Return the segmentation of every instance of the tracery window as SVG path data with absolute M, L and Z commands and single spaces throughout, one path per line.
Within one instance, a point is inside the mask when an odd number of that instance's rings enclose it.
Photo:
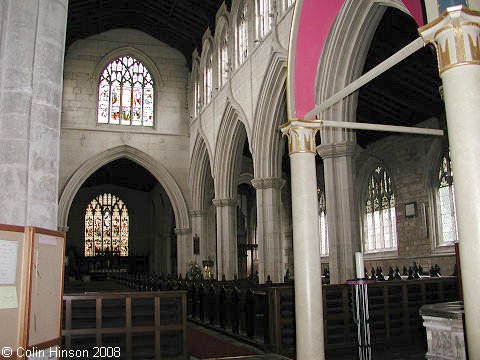
M 238 27 L 237 31 L 238 35 L 238 52 L 237 56 L 238 60 L 238 65 L 244 62 L 248 55 L 248 10 L 247 1 L 244 1 L 243 5 L 240 10 L 240 13 L 238 19 Z
M 128 256 L 129 217 L 126 204 L 117 196 L 110 193 L 105 193 L 97 196 L 88 204 L 85 213 L 85 256 L 95 256 L 107 254 L 117 254 L 121 256 Z
M 228 77 L 228 65 L 229 67 L 228 53 L 229 35 L 228 31 L 225 31 L 221 39 L 220 50 L 220 62 L 219 60 L 220 66 L 220 74 L 219 79 L 220 77 L 220 86 L 224 86 L 226 84 Z
M 319 231 L 321 246 L 321 256 L 328 256 L 329 252 L 328 231 L 327 219 L 326 208 L 326 203 L 325 192 L 319 188 L 317 191 L 318 195 L 318 199 L 319 227 Z
M 438 212 L 438 219 L 440 235 L 439 240 L 439 245 L 451 245 L 456 241 L 457 237 L 456 216 L 453 177 L 453 173 L 451 167 L 451 162 L 449 154 L 445 153 L 442 157 L 438 172 L 437 206 Z
M 267 34 L 271 27 L 271 20 L 270 16 L 271 8 L 271 0 L 257 0 L 257 6 L 256 10 L 257 10 L 256 22 L 258 38 L 261 39 Z
M 395 197 L 391 178 L 383 166 L 377 166 L 370 176 L 368 184 L 367 198 L 364 204 L 365 208 L 364 229 L 364 240 L 365 252 L 374 252 L 396 250 L 397 246 L 396 214 L 395 207 Z
M 101 74 L 99 82 L 97 122 L 104 124 L 113 124 L 142 126 L 153 126 L 154 110 L 154 88 L 153 79 L 147 68 L 138 60 L 130 56 L 122 56 L 109 63 Z
M 212 71 L 212 55 L 210 54 L 207 59 L 205 66 L 204 79 L 204 94 L 205 104 L 207 104 L 211 101 L 212 97 L 212 88 L 213 84 Z

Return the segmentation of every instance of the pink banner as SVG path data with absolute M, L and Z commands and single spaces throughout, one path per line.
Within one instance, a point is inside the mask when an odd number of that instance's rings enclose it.
M 289 68 L 288 73 L 287 95 L 289 104 L 288 115 L 290 119 L 296 118 L 303 119 L 305 114 L 315 107 L 315 83 L 319 62 L 327 36 L 345 0 L 297 0 L 290 38 Z M 421 0 L 403 0 L 405 5 L 419 26 L 424 25 Z

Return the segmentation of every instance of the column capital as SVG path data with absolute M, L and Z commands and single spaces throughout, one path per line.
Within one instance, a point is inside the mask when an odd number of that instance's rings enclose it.
M 480 65 L 480 12 L 476 11 L 460 6 L 456 6 L 446 9 L 440 17 L 428 24 L 420 28 L 419 32 L 425 42 L 433 44 L 436 48 L 440 75 L 447 70 L 457 66 L 468 65 Z
M 355 142 L 343 142 L 339 143 L 332 143 L 319 145 L 317 148 L 317 152 L 322 159 L 333 158 L 345 156 L 352 156 L 355 152 L 358 146 Z
M 190 234 L 192 230 L 190 229 L 192 228 L 175 228 L 175 230 L 174 230 L 176 235 L 186 235 Z
M 318 130 L 318 120 L 304 120 L 292 119 L 287 123 L 281 126 L 282 134 L 287 136 L 288 140 L 289 154 L 300 153 L 315 153 L 316 142 L 315 141 L 315 136 Z
M 201 217 L 206 215 L 207 214 L 207 210 L 199 209 L 201 210 L 189 210 L 188 213 L 193 217 Z
M 266 178 L 259 178 L 251 180 L 252 185 L 255 189 L 259 189 L 274 188 L 280 189 L 285 185 L 286 181 L 286 180 L 282 178 L 268 177 Z
M 218 208 L 219 207 L 232 206 L 236 205 L 237 202 L 235 198 L 216 198 L 212 200 L 213 205 Z

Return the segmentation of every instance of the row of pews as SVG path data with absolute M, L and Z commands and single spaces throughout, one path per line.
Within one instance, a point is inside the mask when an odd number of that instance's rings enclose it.
M 179 276 L 148 273 L 130 274 L 122 272 L 115 272 L 108 275 L 109 279 L 118 283 L 121 288 L 127 288 L 132 291 L 116 293 L 88 293 L 64 295 L 63 340 L 64 348 L 79 348 L 93 344 L 102 345 L 110 344 L 121 347 L 121 358 L 134 359 L 141 355 L 142 359 L 182 359 L 187 357 L 185 342 L 187 319 L 245 341 L 266 351 L 290 355 L 295 354 L 295 303 L 292 278 L 286 276 L 287 283 L 274 284 L 270 281 L 260 285 L 253 280 L 220 281 L 183 278 Z M 458 300 L 457 278 L 453 276 L 440 276 L 439 268 L 429 276 L 424 274 L 415 277 L 413 268 L 411 274 L 395 276 L 396 271 L 381 278 L 381 269 L 375 269 L 371 276 L 377 280 L 368 287 L 372 336 L 374 349 L 384 349 L 396 344 L 425 345 L 425 332 L 418 311 L 423 304 Z M 323 285 L 323 291 L 325 343 L 327 352 L 343 350 L 351 353 L 355 350 L 356 328 L 352 316 L 352 288 L 348 285 Z

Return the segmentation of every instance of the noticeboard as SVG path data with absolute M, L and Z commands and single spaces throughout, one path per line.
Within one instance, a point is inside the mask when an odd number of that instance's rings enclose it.
M 12 226 L 0 224 L 0 323 L 5 325 L 0 327 L 0 348 L 8 347 L 14 350 L 20 348 L 26 349 L 35 347 L 36 349 L 49 348 L 60 344 L 61 328 L 61 311 L 63 292 L 63 274 L 65 243 L 65 233 L 33 227 Z

